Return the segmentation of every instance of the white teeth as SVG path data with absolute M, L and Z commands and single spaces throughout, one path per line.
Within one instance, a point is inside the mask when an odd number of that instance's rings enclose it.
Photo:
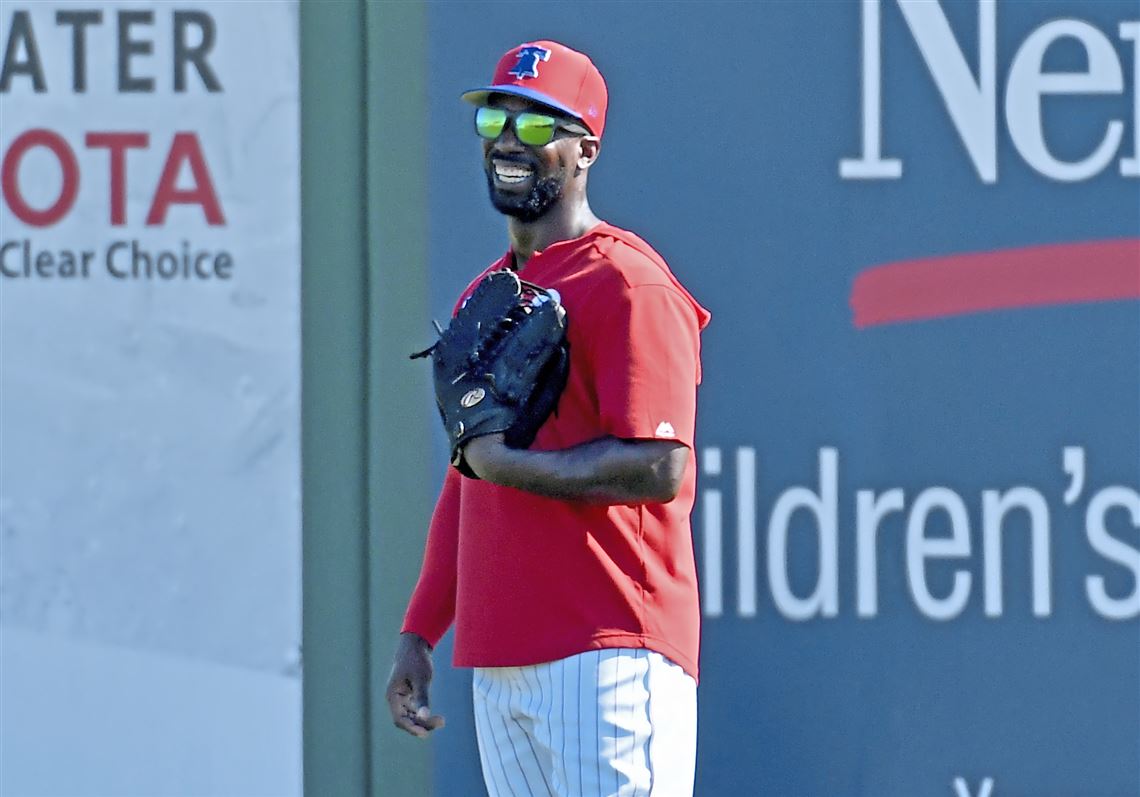
M 504 183 L 515 183 L 524 181 L 533 174 L 533 170 L 529 167 L 520 165 L 501 162 L 494 163 L 495 176 Z

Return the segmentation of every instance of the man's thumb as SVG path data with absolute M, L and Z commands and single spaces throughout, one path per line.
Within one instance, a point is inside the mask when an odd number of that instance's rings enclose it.
M 420 684 L 413 684 L 412 692 L 410 698 L 411 707 L 418 713 L 423 712 L 430 715 L 428 708 L 430 702 L 427 688 Z

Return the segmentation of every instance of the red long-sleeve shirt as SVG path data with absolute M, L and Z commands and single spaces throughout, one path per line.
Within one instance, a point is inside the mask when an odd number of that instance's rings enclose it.
M 458 666 L 515 666 L 547 662 L 595 648 L 644 647 L 663 653 L 696 678 L 699 643 L 699 604 L 689 516 L 695 499 L 696 456 L 690 456 L 679 494 L 670 503 L 603 506 L 552 499 L 464 477 L 449 467 L 431 522 L 422 570 L 405 617 L 404 630 L 416 632 L 434 646 L 452 623 L 456 624 L 454 663 Z M 571 362 L 568 382 L 555 414 L 541 427 L 532 449 L 560 450 L 604 436 L 632 439 L 674 439 L 693 448 L 697 386 L 700 380 L 699 334 L 710 316 L 676 280 L 661 257 L 634 234 L 603 223 L 580 238 L 555 244 L 529 258 L 520 276 L 559 293 L 567 312 Z M 512 264 L 510 252 L 487 271 Z

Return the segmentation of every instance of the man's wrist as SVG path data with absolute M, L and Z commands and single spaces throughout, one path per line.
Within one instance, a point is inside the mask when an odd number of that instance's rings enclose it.
M 467 468 L 479 478 L 497 484 L 502 484 L 498 479 L 498 460 L 509 450 L 505 444 L 502 433 L 474 438 L 467 442 L 461 455 Z
M 433 652 L 434 648 L 427 640 L 417 633 L 412 631 L 403 631 L 400 635 L 405 644 L 409 644 L 426 649 L 427 652 Z

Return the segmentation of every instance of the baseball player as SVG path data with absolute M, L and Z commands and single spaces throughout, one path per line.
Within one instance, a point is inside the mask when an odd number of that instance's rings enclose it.
M 475 437 L 462 448 L 462 468 L 449 467 L 431 522 L 421 574 L 408 606 L 387 693 L 395 725 L 422 738 L 444 724 L 428 707 L 433 647 L 455 623 L 454 665 L 473 668 L 474 712 L 483 777 L 490 796 L 677 797 L 692 794 L 695 762 L 699 606 L 689 518 L 695 497 L 694 430 L 697 386 L 701 377 L 699 337 L 710 316 L 674 277 L 663 258 L 638 236 L 598 219 L 587 201 L 587 178 L 600 153 L 609 95 L 601 74 L 588 57 L 554 41 L 537 41 L 516 46 L 499 60 L 491 83 L 462 95 L 473 106 L 491 202 L 506 218 L 510 249 L 484 273 L 511 268 L 523 279 L 556 291 L 567 313 L 570 365 L 556 411 L 540 428 L 530 448 L 510 448 L 501 433 Z

